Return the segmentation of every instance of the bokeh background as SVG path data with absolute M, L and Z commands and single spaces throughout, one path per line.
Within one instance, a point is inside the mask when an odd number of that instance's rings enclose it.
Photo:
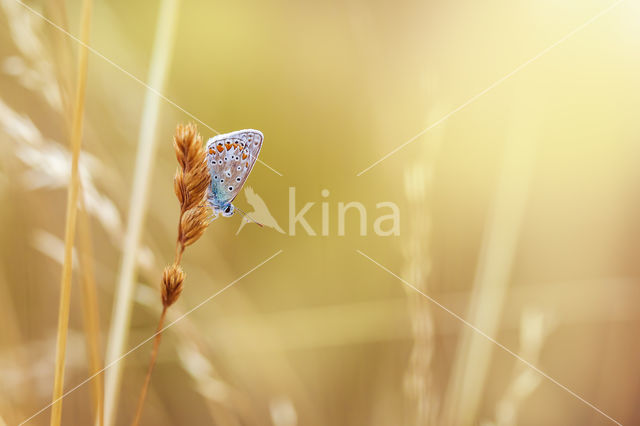
M 627 0 L 581 27 L 612 4 L 612 0 L 550 1 L 275 1 L 209 2 L 186 0 L 175 3 L 171 43 L 155 47 L 168 55 L 167 78 L 159 92 L 218 132 L 257 127 L 266 135 L 260 158 L 279 173 L 257 163 L 247 183 L 263 200 L 285 233 L 248 224 L 236 235 L 242 217 L 215 220 L 200 241 L 186 252 L 183 264 L 188 275 L 183 294 L 169 315 L 173 320 L 281 249 L 280 254 L 165 332 L 142 423 L 152 425 L 599 425 L 613 422 L 464 324 L 461 317 L 622 424 L 640 424 L 639 306 L 640 128 L 640 4 Z M 18 424 L 51 402 L 69 164 L 69 101 L 75 79 L 78 44 L 14 0 L 0 0 L 0 423 Z M 131 74 L 90 53 L 81 166 L 97 285 L 101 354 L 106 349 L 127 226 L 146 91 L 142 84 L 152 73 L 159 12 L 170 1 L 94 1 L 90 46 Z M 195 120 L 172 104 L 160 98 L 148 195 L 135 275 L 136 288 L 127 349 L 154 333 L 160 309 L 159 285 L 162 268 L 173 259 L 178 208 L 171 183 L 176 166 L 171 140 L 176 124 Z M 80 271 L 75 268 L 64 388 L 71 389 L 90 375 L 84 332 Z M 115 408 L 115 424 L 130 424 L 151 349 L 149 342 L 122 360 L 123 379 Z M 28 5 L 79 37 L 81 1 L 28 1 Z M 93 424 L 91 382 L 63 399 L 63 424 Z M 382 237 L 372 231 L 379 201 L 399 205 L 400 235 Z M 360 236 L 358 215 L 349 212 L 345 236 L 337 235 L 338 202 L 360 201 L 367 211 L 367 236 Z M 310 237 L 300 225 L 289 235 L 290 187 L 296 190 L 296 211 L 314 201 L 306 219 L 318 235 Z M 359 177 L 360 172 L 434 123 L 440 123 Z M 329 235 L 321 236 L 322 202 L 328 207 Z M 50 411 L 45 410 L 27 424 L 48 424 Z M 244 194 L 238 195 L 237 206 L 253 211 Z M 204 139 L 216 134 L 200 123 Z

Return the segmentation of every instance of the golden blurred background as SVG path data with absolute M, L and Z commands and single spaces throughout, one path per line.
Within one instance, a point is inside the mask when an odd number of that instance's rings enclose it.
M 154 333 L 161 307 L 159 285 L 163 267 L 174 258 L 178 210 L 172 184 L 176 163 L 171 140 L 177 123 L 197 122 L 204 139 L 242 128 L 260 129 L 266 137 L 259 159 L 235 205 L 247 212 L 256 211 L 256 194 L 281 229 L 242 224 L 241 215 L 217 219 L 184 257 L 185 289 L 168 320 L 180 319 L 164 333 L 142 421 L 146 425 L 563 425 L 640 424 L 639 305 L 640 129 L 640 5 L 636 0 L 530 1 L 271 1 L 216 2 L 167 0 L 133 2 L 96 0 L 93 6 L 80 175 L 89 224 L 98 300 L 100 355 L 107 359 L 126 251 L 133 215 L 143 220 L 130 274 L 134 287 L 125 351 L 135 347 Z M 0 424 L 49 424 L 70 164 L 69 133 L 83 2 L 0 0 L 0 254 Z M 95 412 L 84 322 L 81 274 L 75 258 L 64 388 L 62 425 L 93 425 Z M 121 384 L 105 388 L 107 426 L 130 424 L 149 360 L 152 342 L 146 342 L 104 372 L 122 370 Z M 390 209 L 375 207 L 380 202 L 398 206 L 399 235 L 376 236 L 374 222 Z M 364 236 L 356 207 L 346 213 L 344 236 L 338 230 L 340 203 L 359 202 L 367 215 Z M 315 235 L 290 221 L 308 203 L 314 203 L 304 216 Z M 149 182 L 142 199 L 132 202 L 136 179 Z

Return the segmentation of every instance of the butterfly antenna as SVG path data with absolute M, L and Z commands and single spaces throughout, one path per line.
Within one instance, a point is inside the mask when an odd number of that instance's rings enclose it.
M 261 227 L 265 226 L 264 225 L 256 221 L 250 216 L 242 210 L 236 206 L 234 206 L 236 210 L 237 210 L 250 220 L 252 222 L 256 224 Z

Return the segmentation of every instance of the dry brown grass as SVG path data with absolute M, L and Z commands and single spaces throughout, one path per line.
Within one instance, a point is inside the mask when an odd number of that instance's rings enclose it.
M 103 361 L 100 340 L 100 326 L 97 287 L 93 260 L 94 258 L 89 217 L 83 196 L 80 196 L 80 205 L 78 233 L 79 259 L 80 265 L 83 301 L 82 305 L 83 311 L 83 322 L 89 365 L 90 376 L 95 378 L 92 381 L 92 395 L 95 424 L 102 426 L 104 422 L 104 386 Z
M 94 377 L 91 384 L 93 416 L 96 425 L 100 426 L 104 425 L 104 384 L 103 363 L 100 340 L 100 331 L 99 308 L 94 265 L 94 260 L 89 211 L 86 204 L 85 183 L 82 179 L 79 195 L 78 232 L 78 241 L 80 272 L 80 282 L 82 286 L 82 299 L 83 323 L 90 376 Z M 62 107 L 62 116 L 66 121 L 68 128 L 72 130 L 73 108 L 70 98 L 73 82 L 71 49 L 68 38 L 61 31 L 53 30 L 50 35 L 54 54 L 58 85 Z M 52 0 L 47 3 L 48 11 L 54 22 L 58 22 L 61 27 L 68 30 L 67 10 L 64 0 Z
M 174 178 L 174 190 L 180 204 L 180 214 L 178 224 L 178 233 L 176 241 L 176 250 L 174 262 L 166 267 L 163 272 L 161 284 L 161 298 L 163 307 L 156 331 L 152 352 L 145 380 L 140 394 L 135 416 L 132 425 L 139 425 L 153 369 L 155 365 L 167 310 L 170 306 L 176 302 L 182 292 L 185 275 L 180 264 L 186 247 L 196 242 L 205 231 L 209 223 L 208 219 L 209 211 L 207 204 L 207 189 L 210 183 L 210 176 L 207 169 L 205 152 L 202 139 L 193 123 L 187 125 L 178 125 L 174 138 L 174 148 L 179 165 Z
M 66 210 L 64 262 L 61 283 L 57 337 L 54 385 L 52 399 L 51 426 L 60 425 L 62 414 L 62 398 L 64 382 L 64 372 L 70 305 L 72 270 L 72 252 L 74 243 L 80 180 L 78 167 L 82 135 L 84 116 L 85 93 L 87 77 L 88 57 L 88 50 L 82 46 L 79 50 L 77 80 L 72 123 L 71 142 L 72 158 L 71 171 Z M 89 41 L 92 0 L 83 1 L 82 30 L 81 38 L 85 44 Z

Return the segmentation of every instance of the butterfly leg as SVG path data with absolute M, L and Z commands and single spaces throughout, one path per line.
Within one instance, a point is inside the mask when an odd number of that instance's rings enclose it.
M 218 218 L 219 214 L 219 212 L 215 209 L 211 209 L 211 213 L 207 218 L 207 223 L 211 223 L 216 219 Z

